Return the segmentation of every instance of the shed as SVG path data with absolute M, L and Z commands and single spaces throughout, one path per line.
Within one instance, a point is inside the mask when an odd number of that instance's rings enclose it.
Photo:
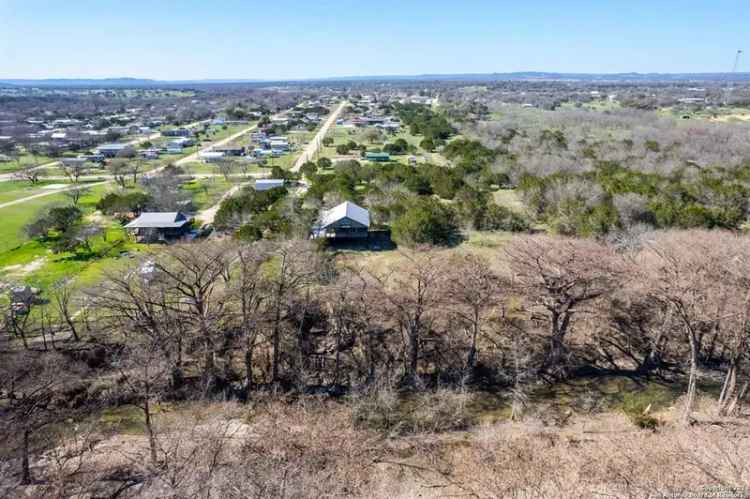
M 390 160 L 390 154 L 383 152 L 378 153 L 372 152 L 367 152 L 365 156 L 366 160 L 374 162 L 386 162 Z

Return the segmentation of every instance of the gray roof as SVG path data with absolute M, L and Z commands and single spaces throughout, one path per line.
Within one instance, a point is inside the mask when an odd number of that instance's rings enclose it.
M 110 150 L 123 149 L 129 146 L 126 144 L 104 144 L 99 146 L 98 145 L 98 149 L 108 149 Z
M 342 203 L 331 209 L 323 212 L 320 219 L 320 227 L 324 228 L 344 218 L 348 218 L 365 226 L 369 227 L 370 223 L 369 211 L 351 202 L 347 201 L 347 202 Z
M 266 190 L 278 187 L 284 187 L 285 183 L 284 179 L 256 179 L 255 184 L 255 190 Z
M 180 212 L 148 212 L 140 214 L 140 216 L 125 226 L 125 228 L 131 229 L 144 228 L 179 228 L 190 222 L 189 219 Z

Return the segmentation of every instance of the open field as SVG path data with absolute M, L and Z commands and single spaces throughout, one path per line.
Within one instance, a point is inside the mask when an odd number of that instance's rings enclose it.
M 49 163 L 56 160 L 46 156 L 26 154 L 22 154 L 17 158 L 10 161 L 4 161 L 0 162 L 0 173 L 10 173 L 26 167 L 38 167 Z

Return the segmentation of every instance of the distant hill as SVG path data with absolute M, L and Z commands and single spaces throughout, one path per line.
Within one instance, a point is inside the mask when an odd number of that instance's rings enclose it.
M 105 87 L 109 88 L 120 87 L 124 88 L 133 87 L 139 87 L 159 85 L 161 83 L 156 80 L 131 78 L 106 78 L 104 79 L 0 79 L 0 85 L 18 86 L 49 87 Z
M 584 73 L 530 72 L 514 72 L 508 73 L 431 74 L 411 75 L 379 75 L 277 80 L 243 79 L 164 80 L 129 78 L 80 79 L 0 79 L 0 86 L 41 87 L 132 88 L 170 86 L 208 85 L 227 84 L 294 83 L 311 82 L 430 81 L 479 82 L 506 81 L 571 81 L 594 82 L 671 82 L 750 81 L 750 73 L 618 73 L 606 74 Z
M 403 80 L 422 81 L 557 81 L 643 82 L 696 81 L 750 81 L 750 73 L 620 73 L 606 74 L 584 73 L 528 72 L 514 72 L 508 73 L 434 74 L 412 75 L 366 76 L 359 76 L 332 78 L 326 78 L 321 80 L 340 81 L 399 81 Z

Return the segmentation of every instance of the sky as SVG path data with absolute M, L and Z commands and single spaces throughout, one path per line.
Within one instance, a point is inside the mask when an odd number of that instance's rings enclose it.
M 527 71 L 603 73 L 628 72 L 730 72 L 736 51 L 742 47 L 750 58 L 750 1 L 708 0 L 449 0 L 302 0 L 0 0 L 0 78 L 90 78 L 131 77 L 170 80 L 203 79 L 291 79 L 351 76 L 481 73 Z M 750 72 L 750 59 L 739 68 Z

